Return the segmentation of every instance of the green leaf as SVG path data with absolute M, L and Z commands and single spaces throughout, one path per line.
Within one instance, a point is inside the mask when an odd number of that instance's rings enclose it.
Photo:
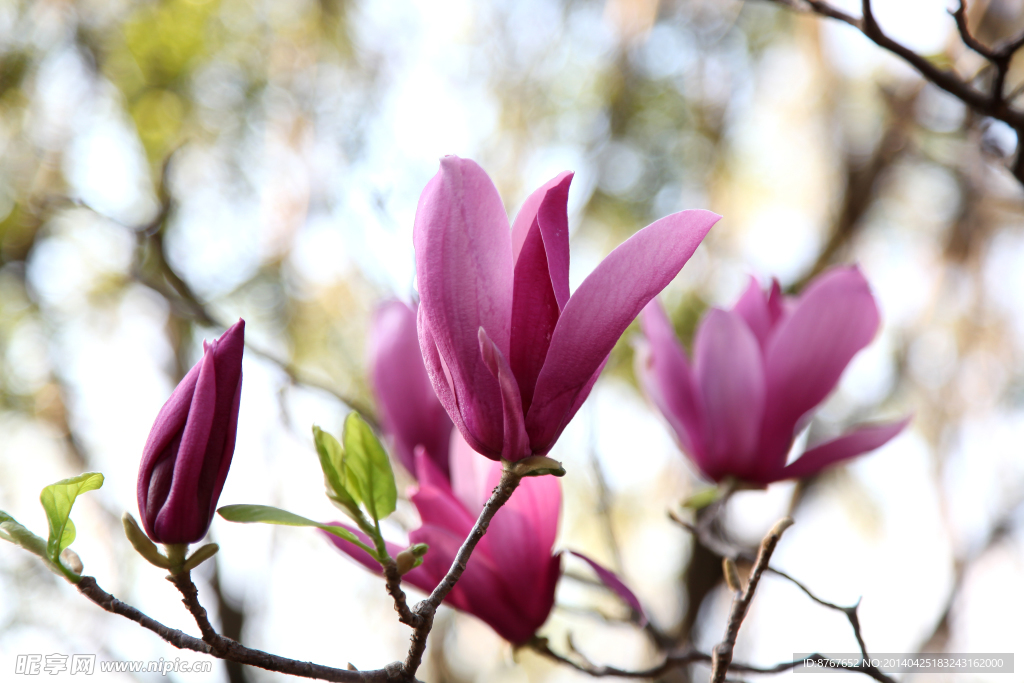
M 358 494 L 348 486 L 345 458 L 345 453 L 341 445 L 334 436 L 314 425 L 313 430 L 314 440 L 322 469 L 324 474 L 328 497 L 347 513 L 352 514 L 356 512 L 359 504 Z
M 278 525 L 302 527 L 313 527 L 321 529 L 352 543 L 360 547 L 377 559 L 376 551 L 363 543 L 350 531 L 343 527 L 319 523 L 298 515 L 275 507 L 259 505 L 240 504 L 224 506 L 218 509 L 218 513 L 226 520 L 241 523 L 262 523 Z
M 347 472 L 350 486 L 359 497 L 371 517 L 375 522 L 385 518 L 395 510 L 397 498 L 397 487 L 388 457 L 383 447 L 366 422 L 355 412 L 351 412 L 345 420 L 343 436 Z
M 680 503 L 683 507 L 695 510 L 700 510 L 717 501 L 722 497 L 722 491 L 717 485 L 699 490 Z
M 60 481 L 44 488 L 40 498 L 49 522 L 49 538 L 47 542 L 47 555 L 52 562 L 59 563 L 60 553 L 74 541 L 76 534 L 75 527 L 70 518 L 71 509 L 78 495 L 101 487 L 105 478 L 99 473 L 86 473 L 81 475 Z

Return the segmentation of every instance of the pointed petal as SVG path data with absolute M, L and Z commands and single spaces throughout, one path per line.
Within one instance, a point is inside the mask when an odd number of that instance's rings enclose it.
M 699 326 L 695 341 L 695 374 L 697 384 L 701 389 L 705 413 L 707 460 L 715 480 L 730 474 L 743 478 L 749 475 L 757 455 L 765 404 L 765 382 L 762 355 L 756 338 L 739 314 L 712 308 Z
M 638 345 L 636 357 L 636 372 L 638 380 L 646 393 L 670 424 L 683 450 L 705 474 L 709 476 L 710 464 L 707 459 L 704 443 L 704 415 L 703 400 L 698 389 L 684 351 L 661 304 L 655 298 L 643 310 L 640 317 L 641 328 L 647 341 Z
M 510 365 L 521 391 L 523 411 L 527 411 L 532 400 L 537 378 L 542 368 L 561 308 L 553 290 L 543 241 L 538 223 L 527 234 L 515 267 L 510 350 Z
M 426 370 L 417 334 L 417 312 L 403 301 L 391 300 L 379 306 L 375 313 L 369 343 L 369 356 L 370 379 L 379 407 L 383 429 L 391 438 L 394 453 L 410 473 L 415 472 L 414 453 L 417 445 L 423 445 L 440 469 L 447 475 L 449 439 L 452 423 L 436 394 Z
M 762 435 L 761 458 L 767 473 L 783 465 L 799 421 L 834 389 L 843 371 L 854 355 L 871 341 L 879 325 L 879 312 L 866 280 L 856 267 L 840 267 L 818 277 L 796 301 L 792 311 L 783 317 L 769 340 L 765 355 L 767 403 Z
M 734 313 L 738 314 L 745 322 L 757 339 L 760 346 L 763 350 L 772 329 L 773 319 L 768 304 L 768 299 L 755 278 L 751 277 L 748 287 L 732 309 Z
M 900 433 L 909 424 L 911 417 L 895 422 L 862 426 L 842 436 L 809 449 L 798 459 L 781 470 L 772 480 L 779 480 L 806 477 L 815 474 L 827 467 L 878 448 Z
M 570 550 L 569 553 L 583 560 L 590 565 L 604 585 L 618 596 L 635 612 L 641 617 L 640 625 L 645 626 L 648 620 L 641 604 L 635 595 L 615 573 L 607 569 L 584 554 Z
M 572 416 L 571 411 L 579 394 L 608 355 L 622 333 L 643 307 L 676 276 L 711 227 L 720 217 L 708 211 L 693 210 L 677 213 L 660 220 L 639 231 L 610 254 L 579 287 L 564 308 L 557 324 L 527 418 L 527 427 L 534 453 L 540 455 L 547 453 Z
M 488 454 L 501 452 L 503 420 L 500 387 L 481 359 L 477 330 L 483 327 L 504 356 L 508 357 L 510 336 L 513 263 L 508 221 L 500 197 L 486 173 L 473 161 L 445 156 L 438 173 L 428 184 L 421 196 L 414 225 L 414 240 L 421 315 L 430 331 L 438 354 L 450 375 L 450 386 L 460 411 L 467 441 L 481 443 Z M 444 404 L 453 420 L 458 423 L 449 403 Z M 438 379 L 431 377 L 436 389 Z
M 569 188 L 573 176 L 572 172 L 566 171 L 561 173 L 530 195 L 522 206 L 513 223 L 512 230 L 513 258 L 517 267 L 527 235 L 536 224 L 542 237 L 546 265 L 559 310 L 563 308 L 569 297 L 569 247 L 567 205 Z
M 420 488 L 428 487 L 437 488 L 451 492 L 451 487 L 447 475 L 441 471 L 424 447 L 421 445 L 416 447 L 414 454 L 414 468 L 413 473 L 418 483 Z
M 453 432 L 450 448 L 451 458 L 451 486 L 454 494 L 472 515 L 479 514 L 490 494 L 493 487 L 488 488 L 489 475 L 494 469 L 500 474 L 502 466 L 499 462 L 485 458 L 471 448 L 459 432 Z
M 504 438 L 501 458 L 511 462 L 531 455 L 529 440 L 526 433 L 521 397 L 516 380 L 504 356 L 487 334 L 483 327 L 478 330 L 480 353 L 488 369 L 498 381 L 501 389 L 501 398 L 504 417 Z

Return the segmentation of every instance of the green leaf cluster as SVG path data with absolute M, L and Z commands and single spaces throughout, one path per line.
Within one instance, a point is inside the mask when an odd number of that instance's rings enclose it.
M 33 533 L 8 514 L 0 510 L 0 538 L 18 545 L 42 558 L 52 570 L 63 575 L 74 584 L 80 580 L 81 567 L 69 567 L 62 558 L 62 553 L 76 539 L 76 527 L 69 517 L 76 498 L 83 493 L 101 488 L 104 478 L 101 473 L 85 473 L 78 476 L 62 480 L 46 487 L 41 491 L 40 500 L 48 519 L 49 535 L 46 541 Z
M 343 527 L 318 523 L 287 511 L 272 507 L 257 505 L 233 505 L 220 508 L 217 512 L 227 520 L 244 523 L 264 523 L 292 526 L 303 526 L 320 528 L 362 548 L 383 565 L 391 562 L 380 529 L 380 521 L 395 511 L 397 500 L 397 489 L 393 471 L 385 449 L 370 427 L 357 412 L 351 412 L 345 422 L 341 442 L 329 433 L 313 425 L 313 438 L 323 473 L 327 497 L 354 521 L 361 531 L 373 541 L 373 548 L 364 543 L 353 533 Z

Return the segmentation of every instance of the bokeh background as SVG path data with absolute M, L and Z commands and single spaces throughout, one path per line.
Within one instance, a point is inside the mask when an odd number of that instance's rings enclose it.
M 325 497 L 309 429 L 314 422 L 337 434 L 351 404 L 373 413 L 365 375 L 366 335 L 373 307 L 386 297 L 414 298 L 412 223 L 418 195 L 444 153 L 476 158 L 494 178 L 512 215 L 528 192 L 563 169 L 576 170 L 570 198 L 574 287 L 619 242 L 654 219 L 684 208 L 707 208 L 725 216 L 663 297 L 685 339 L 707 305 L 730 306 L 753 275 L 766 285 L 774 275 L 792 292 L 831 262 L 858 262 L 872 283 L 885 317 L 879 337 L 856 359 L 813 425 L 811 439 L 859 420 L 914 414 L 912 428 L 878 452 L 809 481 L 738 494 L 727 509 L 726 529 L 739 542 L 753 543 L 788 509 L 796 519 L 773 560 L 828 601 L 860 605 L 863 634 L 873 652 L 1024 652 L 1024 505 L 1024 192 L 1002 165 L 1015 142 L 1012 132 L 972 113 L 850 29 L 756 0 L 433 0 L 382 2 L 366 0 L 3 0 L 0 4 L 0 507 L 37 532 L 47 528 L 37 493 L 52 481 L 94 469 L 105 473 L 105 486 L 76 503 L 77 551 L 103 587 L 169 625 L 197 631 L 163 573 L 138 559 L 120 532 L 120 514 L 135 507 L 136 466 L 152 420 L 176 382 L 201 355 L 201 343 L 244 316 L 248 340 L 238 446 L 221 502 L 277 505 L 318 520 L 338 517 Z M 568 470 L 558 546 L 583 550 L 621 572 L 643 601 L 666 642 L 709 648 L 721 638 L 728 601 L 717 564 L 666 513 L 703 485 L 635 386 L 629 329 L 594 392 L 552 453 Z M 199 572 L 200 595 L 226 633 L 258 648 L 331 665 L 376 668 L 404 656 L 409 631 L 398 623 L 382 584 L 306 529 L 232 525 L 217 518 L 210 533 L 222 552 Z M 0 678 L 11 677 L 16 654 L 97 653 L 101 659 L 200 658 L 174 649 L 132 623 L 99 611 L 27 553 L 0 546 Z M 768 576 L 741 633 L 736 659 L 767 666 L 809 651 L 856 652 L 846 619 L 811 602 L 791 585 Z M 659 660 L 654 642 L 574 564 L 542 634 L 567 654 L 567 638 L 597 662 L 637 668 Z M 510 647 L 474 618 L 442 610 L 421 675 L 425 681 L 579 681 L 586 677 Z M 877 0 L 878 22 L 899 41 L 966 76 L 983 65 L 959 43 L 944 1 Z M 968 16 L 979 38 L 991 44 L 1024 27 L 1024 8 L 1018 0 L 976 0 Z M 284 676 L 216 663 L 212 675 L 109 675 L 109 680 L 278 681 Z M 417 520 L 406 502 L 386 532 L 396 538 Z M 706 680 L 708 669 L 697 665 L 665 680 Z

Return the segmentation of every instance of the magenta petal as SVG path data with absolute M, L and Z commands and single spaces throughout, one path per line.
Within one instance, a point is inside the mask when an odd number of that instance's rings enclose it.
M 501 397 L 504 416 L 504 434 L 502 460 L 515 461 L 531 455 L 529 440 L 526 433 L 519 387 L 508 363 L 501 352 L 487 334 L 483 327 L 478 330 L 480 352 L 486 366 L 498 381 L 501 388 Z
M 574 173 L 566 171 L 561 173 L 534 192 L 527 198 L 513 222 L 512 231 L 513 259 L 517 267 L 521 256 L 521 251 L 533 226 L 538 226 L 545 254 L 545 263 L 559 310 L 563 308 L 569 297 L 569 244 L 567 206 L 569 187 Z
M 617 595 L 639 615 L 641 620 L 640 625 L 645 626 L 648 620 L 641 604 L 635 595 L 615 573 L 607 569 L 582 553 L 570 550 L 568 552 L 588 563 L 593 569 L 603 584 Z
M 202 361 L 188 416 L 174 463 L 173 479 L 165 502 L 152 522 L 156 537 L 167 543 L 187 542 L 182 539 L 196 534 L 201 526 L 208 525 L 209 520 L 204 520 L 206 514 L 205 505 L 199 506 L 198 489 L 203 469 L 205 456 L 215 417 L 216 391 L 216 373 L 213 353 L 205 353 Z
M 537 377 L 542 368 L 561 308 L 553 290 L 544 244 L 538 224 L 534 223 L 526 237 L 515 266 L 510 352 L 509 362 L 521 392 L 523 412 L 528 411 L 532 400 Z
M 664 310 L 655 298 L 643 310 L 640 317 L 641 328 L 646 338 L 646 344 L 639 344 L 636 359 L 637 377 L 648 396 L 669 422 L 682 448 L 706 475 L 710 476 L 711 465 L 708 461 L 704 444 L 704 415 L 703 402 L 684 351 Z
M 753 469 L 757 455 L 765 404 L 765 382 L 762 355 L 756 337 L 739 314 L 711 308 L 699 327 L 695 341 L 695 372 L 697 384 L 701 389 L 705 414 L 707 459 L 712 477 L 717 480 L 726 474 L 734 474 L 742 477 Z
M 557 323 L 526 421 L 534 454 L 546 454 L 572 416 L 571 410 L 584 387 L 590 382 L 595 371 L 607 357 L 617 340 L 643 307 L 676 276 L 711 227 L 720 217 L 708 211 L 692 210 L 670 215 L 642 229 L 613 251 L 580 286 L 565 306 Z
M 856 267 L 840 267 L 832 270 L 816 279 L 796 301 L 792 312 L 784 316 L 770 338 L 765 352 L 765 367 L 767 399 L 761 453 L 765 473 L 781 467 L 788 452 L 798 422 L 833 390 L 843 371 L 854 355 L 871 341 L 879 326 L 879 313 L 867 282 Z
M 420 334 L 422 339 L 424 326 L 428 328 L 440 359 L 450 376 L 449 384 L 462 418 L 460 429 L 475 448 L 478 442 L 489 455 L 502 451 L 502 417 L 499 385 L 485 365 L 479 350 L 478 329 L 483 327 L 504 356 L 508 357 L 510 337 L 513 266 L 509 224 L 500 198 L 488 175 L 473 161 L 446 156 L 441 161 L 441 169 L 423 191 L 416 214 L 414 231 L 417 277 L 420 295 Z M 459 422 L 451 411 L 451 403 L 442 399 L 454 422 Z M 431 372 L 431 378 L 436 390 L 438 384 L 437 373 Z
M 494 516 L 487 533 L 490 544 L 491 556 L 500 567 L 504 576 L 523 586 L 532 586 L 542 584 L 549 565 L 558 525 L 561 497 L 559 478 L 550 476 L 524 478 L 510 499 Z M 499 467 L 493 467 L 485 491 L 490 490 L 499 483 L 501 472 Z M 531 591 L 521 591 L 527 595 Z
M 826 442 L 808 450 L 798 459 L 784 468 L 771 480 L 779 480 L 806 477 L 817 473 L 826 467 L 857 456 L 880 447 L 901 432 L 909 424 L 911 417 L 896 422 L 863 426 L 830 441 Z
M 768 304 L 768 299 L 755 278 L 751 277 L 748 287 L 732 309 L 733 312 L 741 316 L 757 339 L 760 346 L 763 349 L 772 330 L 774 320 Z
M 370 379 L 380 410 L 380 416 L 383 429 L 391 438 L 395 454 L 410 473 L 415 471 L 414 454 L 417 445 L 423 445 L 443 473 L 448 473 L 449 439 L 452 423 L 436 394 L 426 370 L 417 334 L 417 312 L 402 301 L 392 300 L 381 305 L 375 313 L 370 338 Z

